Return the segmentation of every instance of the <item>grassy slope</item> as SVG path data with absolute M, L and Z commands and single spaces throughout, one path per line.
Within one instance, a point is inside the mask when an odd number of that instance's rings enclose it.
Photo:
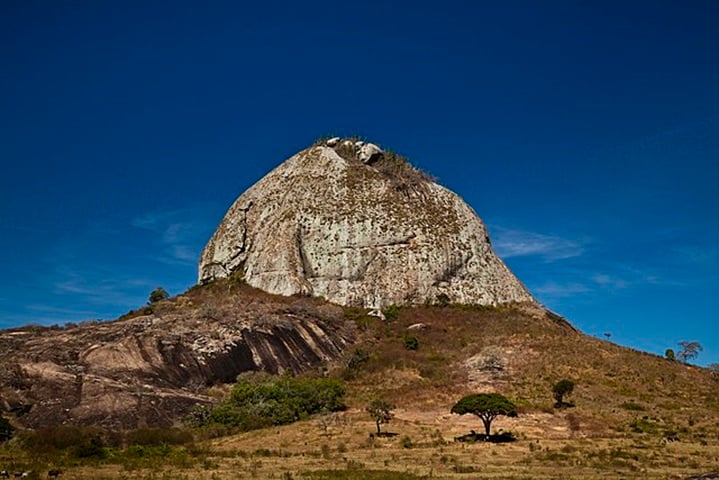
M 331 373 L 348 378 L 348 411 L 321 422 L 315 419 L 283 427 L 261 430 L 204 442 L 191 450 L 183 447 L 169 456 L 143 464 L 125 462 L 65 468 L 69 478 L 193 478 L 197 469 L 207 470 L 206 478 L 414 478 L 431 475 L 435 478 L 678 478 L 703 471 L 719 470 L 719 384 L 706 370 L 673 362 L 578 333 L 558 319 L 537 308 L 477 308 L 456 306 L 402 309 L 394 321 L 386 323 L 348 308 L 345 317 L 357 323 L 361 338 L 356 347 L 371 353 L 368 361 L 351 373 L 340 362 Z M 469 445 L 454 443 L 453 437 L 481 427 L 477 419 L 449 415 L 450 406 L 463 395 L 481 391 L 498 391 L 515 400 L 521 409 L 518 419 L 497 418 L 492 428 L 514 431 L 520 439 L 511 445 Z M 397 404 L 396 417 L 388 427 L 397 437 L 371 440 L 368 435 L 375 427 L 362 409 L 373 396 L 383 396 Z M 578 383 L 570 399 L 576 407 L 556 411 L 552 408 L 551 385 L 564 377 Z M 406 350 L 403 338 L 409 332 L 419 338 L 419 350 Z M 17 453 L 0 449 L 0 470 Z M 427 328 L 408 331 L 407 326 L 421 321 Z M 669 432 L 677 434 L 679 442 L 667 442 Z M 341 474 L 319 471 L 341 469 Z

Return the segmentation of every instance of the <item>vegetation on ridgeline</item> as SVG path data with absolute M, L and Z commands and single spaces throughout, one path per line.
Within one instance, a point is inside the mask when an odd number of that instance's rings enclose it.
M 147 304 L 152 305 L 157 303 L 161 301 L 169 299 L 169 293 L 162 287 L 158 287 L 153 289 L 149 295 Z

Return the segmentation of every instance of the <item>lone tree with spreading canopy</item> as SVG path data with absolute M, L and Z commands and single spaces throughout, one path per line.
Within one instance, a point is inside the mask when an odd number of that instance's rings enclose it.
M 482 421 L 485 428 L 486 440 L 490 438 L 490 429 L 492 421 L 498 416 L 503 415 L 513 417 L 517 417 L 516 407 L 512 402 L 502 395 L 497 393 L 484 393 L 480 394 L 472 394 L 464 397 L 460 400 L 452 407 L 451 412 L 461 415 L 468 414 L 473 414 L 479 417 Z

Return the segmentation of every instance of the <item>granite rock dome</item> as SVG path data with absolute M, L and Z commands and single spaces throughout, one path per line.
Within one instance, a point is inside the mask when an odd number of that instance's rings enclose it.
M 459 303 L 492 305 L 517 302 L 535 302 L 530 293 L 493 252 L 485 226 L 475 212 L 458 196 L 413 167 L 403 158 L 369 143 L 348 139 L 333 138 L 319 142 L 289 158 L 241 195 L 231 207 L 203 251 L 199 265 L 199 283 L 240 274 L 248 284 L 274 294 L 319 296 L 337 304 L 378 308 L 392 304 L 407 305 L 441 300 Z

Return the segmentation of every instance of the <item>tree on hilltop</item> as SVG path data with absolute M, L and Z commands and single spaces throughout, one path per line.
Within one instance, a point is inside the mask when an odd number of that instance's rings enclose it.
M 169 293 L 165 289 L 161 287 L 156 287 L 150 294 L 148 300 L 148 306 L 159 302 L 163 300 L 167 300 L 169 297 Z
M 684 363 L 688 363 L 692 359 L 696 358 L 703 349 L 700 343 L 696 341 L 682 341 L 678 343 L 683 349 L 676 354 L 677 359 Z

